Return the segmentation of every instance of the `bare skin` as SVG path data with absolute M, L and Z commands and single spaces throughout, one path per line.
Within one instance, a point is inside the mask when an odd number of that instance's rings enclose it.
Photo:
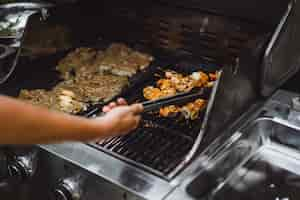
M 138 126 L 140 119 L 140 113 L 144 110 L 141 104 L 128 105 L 124 99 L 120 99 L 116 102 L 114 102 L 103 108 L 103 110 L 107 114 L 102 117 L 94 119 L 88 119 L 50 111 L 46 109 L 30 105 L 9 97 L 4 96 L 0 96 L 0 144 L 29 144 L 52 143 L 67 141 L 86 141 L 95 140 L 118 135 L 125 134 L 136 128 Z

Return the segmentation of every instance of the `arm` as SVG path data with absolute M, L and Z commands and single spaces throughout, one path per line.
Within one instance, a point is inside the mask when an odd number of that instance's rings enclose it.
M 116 108 L 114 112 L 109 113 L 104 117 L 92 120 L 60 113 L 56 112 L 51 112 L 46 109 L 30 105 L 8 97 L 0 96 L 0 144 L 28 144 L 45 143 L 60 142 L 68 140 L 69 141 L 87 141 L 110 136 L 118 133 L 127 132 L 140 121 L 135 115 L 141 110 L 140 106 L 123 106 L 123 108 Z M 121 127 L 116 125 L 123 122 L 126 123 L 121 131 Z M 126 116 L 128 119 L 126 122 Z

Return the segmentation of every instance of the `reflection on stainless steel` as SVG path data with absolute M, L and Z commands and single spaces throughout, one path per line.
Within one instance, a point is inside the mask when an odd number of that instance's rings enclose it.
M 22 150 L 22 154 L 19 154 L 11 149 L 7 149 L 2 151 L 1 154 L 1 158 L 0 163 L 1 169 L 0 173 L 1 177 L 0 182 L 0 188 L 3 188 L 12 185 L 17 186 L 31 179 L 34 175 L 36 171 L 37 165 L 37 149 L 33 148 L 35 149 L 26 150 Z
M 6 56 L 5 58 L 1 58 L 0 75 L 0 84 L 4 83 L 11 75 L 15 69 L 19 58 L 22 46 L 23 38 L 26 28 L 28 21 L 32 15 L 39 12 L 44 20 L 47 16 L 47 8 L 51 7 L 51 4 L 27 3 L 15 3 L 11 4 L 0 5 L 0 15 L 2 18 L 0 21 L 0 39 L 1 43 L 5 44 L 14 49 L 14 53 L 11 57 Z
M 193 159 L 198 150 L 203 138 L 206 131 L 208 120 L 208 118 L 210 115 L 211 110 L 213 106 L 215 97 L 217 92 L 220 81 L 220 78 L 222 74 L 222 72 L 221 70 L 218 74 L 219 79 L 215 82 L 210 98 L 212 100 L 208 102 L 208 103 L 205 116 L 200 130 L 198 135 L 191 149 L 187 155 L 186 154 L 185 158 L 178 166 L 173 172 L 170 176 L 172 177 L 173 176 L 177 174 L 179 170 L 183 168 L 188 164 L 189 164 L 192 159 Z
M 226 141 L 221 145 L 212 146 L 209 152 L 219 152 L 215 155 L 204 158 L 200 169 L 197 176 L 188 180 L 172 193 L 169 199 L 196 199 L 200 198 L 217 199 L 224 199 L 224 196 L 234 199 L 242 199 L 253 200 L 259 198 L 268 200 L 281 199 L 299 199 L 299 185 L 300 175 L 299 171 L 300 163 L 300 142 L 300 125 L 293 122 L 292 117 L 299 117 L 300 113 L 294 110 L 292 106 L 292 99 L 298 95 L 284 91 L 279 91 L 262 107 L 255 112 L 252 116 L 248 116 L 248 120 Z M 281 112 L 288 108 L 290 112 Z
M 68 160 L 72 163 L 82 168 L 99 178 L 99 177 L 103 178 L 116 185 L 122 188 L 125 188 L 129 190 L 134 194 L 142 197 L 148 199 L 162 199 L 172 190 L 173 186 L 166 181 L 154 175 L 148 173 L 122 161 L 112 157 L 87 145 L 80 143 L 68 143 L 70 144 L 50 145 L 42 145 L 41 148 L 55 155 L 59 158 L 64 160 Z M 96 168 L 91 166 L 99 166 Z
M 76 174 L 71 177 L 65 178 L 61 180 L 60 181 L 54 188 L 52 192 L 51 200 L 83 200 L 82 197 L 83 193 L 83 189 L 85 178 L 80 174 Z

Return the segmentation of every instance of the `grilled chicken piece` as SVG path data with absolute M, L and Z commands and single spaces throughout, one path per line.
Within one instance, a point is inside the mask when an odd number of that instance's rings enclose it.
M 43 106 L 53 110 L 56 110 L 69 113 L 76 113 L 85 110 L 88 104 L 94 104 L 103 101 L 108 101 L 120 94 L 123 88 L 128 85 L 128 77 L 140 70 L 148 66 L 153 59 L 151 56 L 134 51 L 123 44 L 113 44 L 104 52 L 89 48 L 79 48 L 74 51 L 69 53 L 66 57 L 59 62 L 57 68 L 64 80 L 49 91 L 43 90 L 22 90 L 19 96 L 19 98 L 33 104 Z M 157 96 L 151 96 L 151 98 L 160 98 L 159 94 L 154 92 Z M 175 91 L 168 91 L 172 95 Z
M 156 84 L 158 88 L 153 87 L 151 86 L 144 88 L 143 93 L 145 98 L 149 100 L 155 100 L 163 97 L 172 96 L 179 92 L 186 92 L 191 90 L 194 88 L 208 87 L 212 87 L 214 83 L 215 78 L 212 74 L 209 76 L 205 73 L 200 71 L 192 73 L 191 75 L 185 76 L 174 71 L 165 71 L 165 78 L 158 80 Z M 198 99 L 195 101 L 187 104 L 181 107 L 175 106 L 174 105 L 161 108 L 159 112 L 160 116 L 164 117 L 173 116 L 178 113 L 181 112 L 187 120 L 188 119 L 194 120 L 198 117 L 200 112 L 204 109 L 206 105 L 206 101 L 202 99 Z
M 193 74 L 189 77 L 193 80 L 194 87 L 202 87 L 206 85 L 209 81 L 209 76 L 207 74 L 200 71 L 198 72 L 191 73 Z
M 83 67 L 90 66 L 92 66 L 92 64 L 95 58 L 99 52 L 98 52 L 91 48 L 78 48 L 74 51 L 73 51 L 70 53 L 63 59 L 58 63 L 57 70 L 61 73 L 63 78 L 66 80 L 72 78 L 72 72 L 76 73 L 77 70 Z
M 76 113 L 82 111 L 86 109 L 86 104 L 77 100 L 75 95 L 72 91 L 60 89 L 49 91 L 38 89 L 36 90 L 32 90 L 30 91 L 26 90 L 22 90 L 19 96 L 19 98 L 25 101 L 34 105 L 40 106 L 53 110 L 69 113 Z
M 51 107 L 53 101 L 56 101 L 53 99 L 55 98 L 50 95 L 49 91 L 43 90 L 44 89 L 39 89 L 28 91 L 30 90 L 22 89 L 19 95 L 19 99 L 21 99 L 25 101 L 26 102 L 30 103 L 34 105 L 37 105 L 49 108 Z
M 109 72 L 115 75 L 121 76 L 125 76 L 130 77 L 137 73 L 138 71 L 148 67 L 153 58 L 152 56 L 135 51 L 123 44 L 115 43 L 110 46 L 104 53 L 104 54 L 99 63 L 97 63 L 98 66 L 100 71 Z
M 189 103 L 181 108 L 181 111 L 185 118 L 188 119 L 194 120 L 198 118 L 199 117 L 199 113 L 204 109 L 206 105 L 206 101 L 202 99 L 197 99 L 196 101 Z
M 96 74 L 98 75 L 86 76 L 78 76 L 72 80 L 63 82 L 59 84 L 56 88 L 61 88 L 70 90 L 75 93 L 78 99 L 83 102 L 95 104 L 93 103 L 99 103 L 99 101 L 106 101 L 110 100 L 121 92 L 124 87 L 128 85 L 128 78 L 124 77 L 121 77 L 113 75 L 104 75 Z
M 171 106 L 167 106 L 167 107 L 160 108 L 159 112 L 160 116 L 165 117 L 172 117 L 180 112 L 180 107 L 172 105 Z
M 155 100 L 161 98 L 162 94 L 160 89 L 152 87 L 153 86 L 150 86 L 143 89 L 143 94 L 146 99 L 151 100 Z

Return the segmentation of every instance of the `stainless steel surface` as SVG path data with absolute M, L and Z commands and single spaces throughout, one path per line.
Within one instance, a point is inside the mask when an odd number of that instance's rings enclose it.
M 134 194 L 141 198 L 150 199 L 162 199 L 172 190 L 174 186 L 168 182 L 154 175 L 148 173 L 122 161 L 116 158 L 112 157 L 105 153 L 97 150 L 85 144 L 79 143 L 70 143 L 68 144 L 46 145 L 41 145 L 40 147 L 48 152 L 57 156 L 61 159 L 72 163 L 80 167 L 86 171 L 93 174 L 97 177 L 101 177 L 117 186 L 129 191 Z
M 83 189 L 85 182 L 85 176 L 84 178 L 82 174 L 75 174 L 70 177 L 62 179 L 54 187 L 52 194 L 52 199 L 50 200 L 82 200 L 83 190 Z
M 190 191 L 197 192 L 197 188 L 194 184 L 196 179 L 200 177 L 199 182 L 208 183 L 207 177 L 201 178 L 206 168 L 211 170 L 220 177 L 216 183 L 211 186 L 211 192 L 216 191 L 220 188 L 235 175 L 239 168 L 247 162 L 260 148 L 269 149 L 269 139 L 271 134 L 276 135 L 273 130 L 284 130 L 277 133 L 286 144 L 300 147 L 300 142 L 295 141 L 296 134 L 300 129 L 300 125 L 292 121 L 290 117 L 295 116 L 295 112 L 292 108 L 292 99 L 299 95 L 283 91 L 279 91 L 267 102 L 259 107 L 255 107 L 222 135 L 192 162 L 187 167 L 183 172 L 170 181 L 164 180 L 154 175 L 148 173 L 135 167 L 94 149 L 84 144 L 79 143 L 75 143 L 56 145 L 41 145 L 40 147 L 61 159 L 69 162 L 100 178 L 104 179 L 128 192 L 132 193 L 142 199 L 165 199 L 180 200 L 184 199 L 189 200 L 201 198 Z M 294 150 L 292 150 L 289 155 L 293 154 Z M 288 108 L 289 112 L 285 112 Z M 226 159 L 226 166 L 224 163 Z M 300 113 L 297 113 L 300 117 Z
M 54 6 L 50 4 L 38 3 L 12 3 L 8 4 L 0 5 L 0 15 L 2 18 L 0 21 L 0 27 L 1 27 L 0 31 L 4 31 L 1 29 L 7 29 L 8 31 L 1 32 L 0 37 L 0 42 L 7 45 L 9 48 L 13 49 L 14 54 L 11 57 L 13 58 L 8 59 L 7 56 L 4 58 L 6 62 L 2 61 L 1 68 L 0 84 L 1 84 L 7 81 L 14 71 L 18 62 L 19 57 L 21 52 L 22 44 L 24 35 L 26 31 L 26 27 L 31 16 L 37 13 L 40 13 L 42 19 L 45 19 L 47 16 L 47 8 Z
M 0 9 L 13 9 L 24 10 L 37 9 L 53 7 L 53 4 L 49 3 L 45 3 L 39 2 L 40 3 L 32 2 L 19 2 L 15 3 L 9 3 L 0 5 Z
M 298 24 L 300 17 L 299 11 L 300 9 L 300 4 L 295 0 L 291 0 L 289 5 L 285 13 L 272 36 L 271 40 L 267 46 L 264 56 L 262 65 L 261 88 L 261 94 L 265 96 L 269 96 L 279 87 L 296 73 L 299 69 L 300 65 L 300 61 L 298 53 L 300 49 L 299 40 L 298 35 L 300 30 Z
M 294 166 L 298 165 L 297 156 L 299 159 L 299 150 L 294 147 L 299 147 L 299 136 L 300 126 L 291 121 L 291 116 L 295 117 L 295 111 L 292 110 L 292 99 L 299 95 L 285 91 L 279 91 L 274 94 L 270 100 L 250 115 L 246 119 L 232 135 L 229 139 L 224 140 L 223 135 L 212 144 L 198 161 L 198 171 L 194 174 L 184 180 L 180 186 L 175 189 L 173 193 L 169 195 L 167 199 L 174 200 L 187 199 L 187 200 L 207 198 L 209 193 L 211 199 L 217 199 L 216 194 L 230 181 L 237 175 L 243 165 L 253 158 L 256 154 L 263 155 L 263 158 L 269 158 L 274 159 L 272 163 L 278 165 L 286 170 L 298 173 Z M 207 178 L 206 170 L 212 170 L 213 178 Z M 203 188 L 201 182 L 212 187 Z M 197 194 L 192 195 L 188 192 L 188 188 Z M 275 135 L 281 144 L 273 140 Z M 198 178 L 198 185 L 194 182 Z M 229 194 L 232 197 L 239 195 Z M 289 156 L 280 156 L 285 154 Z M 286 112 L 287 108 L 290 112 Z M 299 111 L 296 116 L 299 116 Z M 201 194 L 201 188 L 203 193 Z

